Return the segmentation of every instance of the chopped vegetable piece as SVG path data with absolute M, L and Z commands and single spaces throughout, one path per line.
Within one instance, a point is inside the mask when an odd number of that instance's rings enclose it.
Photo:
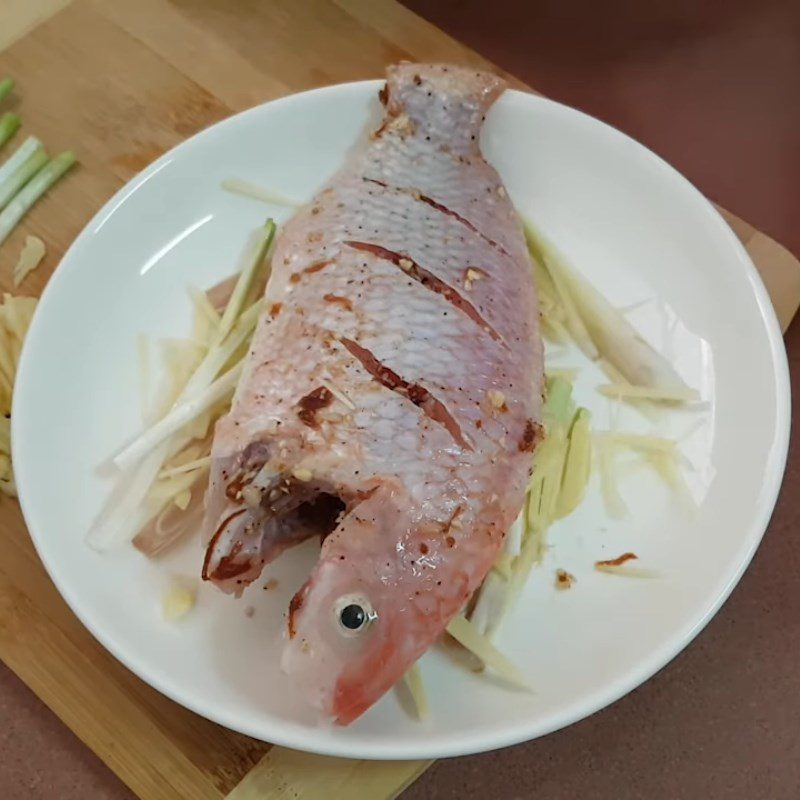
M 0 186 L 0 209 L 6 208 L 22 188 L 49 160 L 44 148 L 40 147 L 33 152 Z
M 21 124 L 21 119 L 17 114 L 10 112 L 5 112 L 0 118 L 0 149 L 12 138 L 19 128 Z
M 529 682 L 514 664 L 498 650 L 494 646 L 489 639 L 481 635 L 469 621 L 462 615 L 458 615 L 447 625 L 447 632 L 464 647 L 476 656 L 499 676 L 514 686 L 530 690 Z
M 546 384 L 546 397 L 543 412 L 543 418 L 546 426 L 560 425 L 566 426 L 571 419 L 574 411 L 574 404 L 572 398 L 572 384 L 561 376 L 548 377 Z
M 3 185 L 19 168 L 24 163 L 38 150 L 43 148 L 42 143 L 35 137 L 30 136 L 15 151 L 0 167 L 0 185 Z
M 234 178 L 227 179 L 222 182 L 222 188 L 232 193 L 238 194 L 258 200 L 273 205 L 295 208 L 300 208 L 303 204 L 288 198 L 278 193 L 266 190 L 262 187 L 248 181 Z
M 140 334 L 137 338 L 137 356 L 139 369 L 140 383 L 140 412 L 143 423 L 147 424 L 151 424 L 150 402 L 151 382 L 150 355 L 150 340 L 147 336 Z
M 426 719 L 429 710 L 427 697 L 422 680 L 421 673 L 418 664 L 416 663 L 403 675 L 403 681 L 414 704 L 417 717 L 420 720 Z
M 220 315 L 214 307 L 207 294 L 196 287 L 191 286 L 188 291 L 193 304 L 195 315 L 193 337 L 199 343 L 209 347 L 215 341 L 221 318 Z
M 242 270 L 222 316 L 217 334 L 220 341 L 229 333 L 240 314 L 260 268 L 266 261 L 266 255 L 275 235 L 276 225 L 272 219 L 267 219 L 260 233 L 253 256 L 248 266 Z
M 100 551 L 105 550 L 119 542 L 134 538 L 134 545 L 148 555 L 155 555 L 184 533 L 187 527 L 180 524 L 172 525 L 166 533 L 153 529 L 152 521 L 157 512 L 145 500 L 166 459 L 184 449 L 192 439 L 204 437 L 212 419 L 212 414 L 224 412 L 224 398 L 220 398 L 195 416 L 178 432 L 171 434 L 143 457 L 139 463 L 123 472 L 87 534 L 86 541 L 93 548 Z M 255 327 L 261 305 L 258 300 L 240 315 L 233 314 L 234 324 L 230 334 L 223 338 L 217 335 L 200 364 L 179 391 L 176 402 L 196 401 L 198 394 L 202 394 L 242 346 Z M 144 438 L 152 435 L 152 427 L 138 437 L 140 447 Z M 156 520 L 156 528 L 161 519 L 160 515 Z
M 508 552 L 501 551 L 498 555 L 493 567 L 503 578 L 507 580 L 510 579 L 512 572 L 512 565 L 513 559 Z
M 166 592 L 163 598 L 162 605 L 163 616 L 168 621 L 175 621 L 185 616 L 194 606 L 196 602 L 196 589 L 189 586 L 185 580 L 173 580 Z
M 688 510 L 696 510 L 696 503 L 679 469 L 676 464 L 676 455 L 664 452 L 662 453 L 650 453 L 648 459 L 668 486 L 675 492 L 679 499 Z
M 531 255 L 545 267 L 556 288 L 567 317 L 566 326 L 578 346 L 592 359 L 598 354 L 613 365 L 632 384 L 639 386 L 661 387 L 671 391 L 691 391 L 669 362 L 644 340 L 620 311 L 615 308 L 586 280 L 570 267 L 529 222 L 524 227 Z M 592 347 L 587 347 L 587 337 Z
M 545 548 L 544 533 L 547 527 L 543 522 L 534 520 L 531 526 L 531 530 L 524 544 L 522 553 L 515 564 L 514 574 L 511 584 L 506 612 L 512 608 L 519 596 L 526 583 L 531 570 L 534 564 L 540 562 L 543 556 Z M 532 493 L 529 502 L 529 509 L 534 505 L 536 495 Z
M 4 241 L 26 213 L 46 191 L 64 175 L 76 162 L 75 156 L 70 152 L 66 152 L 57 156 L 40 169 L 33 177 L 18 193 L 0 214 L 0 244 Z
M 504 549 L 506 553 L 513 557 L 518 556 L 521 550 L 525 526 L 525 511 L 524 506 L 508 531 L 504 544 Z
M 188 507 L 189 503 L 191 499 L 191 492 L 188 490 L 184 490 L 174 496 L 173 502 L 177 508 L 184 512 Z
M 22 281 L 34 270 L 36 269 L 43 259 L 46 253 L 46 247 L 43 241 L 37 237 L 33 236 L 27 236 L 18 260 L 15 266 L 13 279 L 15 287 L 19 286 Z
M 584 408 L 580 408 L 576 413 L 569 435 L 569 442 L 566 454 L 560 490 L 557 499 L 555 513 L 555 518 L 561 518 L 573 512 L 582 500 L 589 480 L 591 465 L 591 445 L 590 412 Z
M 196 406 L 195 413 L 190 413 L 183 425 L 199 417 L 202 412 L 212 407 L 234 389 L 235 381 L 228 372 L 228 381 L 234 381 L 226 391 L 220 388 L 221 394 L 211 391 L 210 383 L 252 331 L 255 325 L 261 305 L 259 301 L 245 311 L 237 321 L 229 336 L 219 345 L 209 349 L 205 357 L 182 388 L 177 393 L 176 398 L 170 398 L 168 408 L 182 398 L 184 405 L 192 400 L 194 395 L 198 393 L 205 398 L 200 406 Z M 134 463 L 153 447 L 153 442 L 161 441 L 164 437 L 163 431 L 174 427 L 175 420 L 183 417 L 174 418 L 168 425 L 163 424 L 166 417 L 162 416 L 155 424 L 141 434 L 127 447 L 115 457 L 114 464 L 123 469 Z M 241 369 L 241 361 L 235 369 Z M 169 415 L 173 414 L 177 410 L 173 408 Z M 212 386 L 219 384 L 220 379 Z
M 170 412 L 135 440 L 114 459 L 115 465 L 121 469 L 127 469 L 139 461 L 159 445 L 203 412 L 232 393 L 240 376 L 243 364 L 239 362 L 227 372 L 205 388 L 173 407 Z
M 478 633 L 485 636 L 491 636 L 499 625 L 506 610 L 508 594 L 510 589 L 510 581 L 495 570 L 491 570 L 486 577 L 479 591 L 478 596 L 469 618 Z
M 0 80 L 0 102 L 6 98 L 10 94 L 14 87 L 14 80 L 9 77 Z
M 673 454 L 676 452 L 676 444 L 674 440 L 668 439 L 661 437 L 645 435 L 624 433 L 619 433 L 612 431 L 595 431 L 594 436 L 599 441 L 606 442 L 616 445 L 624 445 L 634 449 L 646 452 L 663 452 Z
M 602 441 L 598 442 L 598 455 L 601 492 L 609 515 L 614 518 L 621 518 L 627 516 L 628 510 L 626 505 L 620 494 L 616 477 L 614 458 L 617 448 L 611 442 Z
M 580 372 L 580 368 L 548 368 L 547 374 L 549 378 L 560 378 L 570 383 L 574 383 Z
M 670 388 L 654 386 L 639 386 L 627 384 L 606 384 L 598 387 L 598 392 L 606 396 L 617 399 L 624 398 L 631 398 L 670 402 L 694 402 L 700 399 L 698 393 L 692 389 Z
M 203 457 L 189 461 L 180 465 L 162 470 L 159 474 L 159 478 L 163 479 L 209 467 L 211 463 L 211 456 L 205 456 Z
M 559 301 L 564 313 L 564 326 L 573 340 L 587 357 L 593 360 L 599 356 L 598 350 L 591 337 L 575 303 L 569 291 L 568 285 L 559 272 L 554 267 L 550 258 L 545 252 L 542 262 L 555 287 Z

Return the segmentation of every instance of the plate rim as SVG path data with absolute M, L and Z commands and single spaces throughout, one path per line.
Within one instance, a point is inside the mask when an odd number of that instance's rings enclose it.
M 65 602 L 92 636 L 123 666 L 166 697 L 206 719 L 258 740 L 322 755 L 354 758 L 395 760 L 440 758 L 479 753 L 528 741 L 566 727 L 607 707 L 645 682 L 681 653 L 712 619 L 736 587 L 759 546 L 769 524 L 783 480 L 789 444 L 791 401 L 788 361 L 778 320 L 764 284 L 746 249 L 715 207 L 690 181 L 656 153 L 618 129 L 586 113 L 540 95 L 513 89 L 506 90 L 516 101 L 547 105 L 558 113 L 580 117 L 582 124 L 598 125 L 609 134 L 620 136 L 658 168 L 666 171 L 700 202 L 705 214 L 727 240 L 753 290 L 772 356 L 776 396 L 776 424 L 765 473 L 768 478 L 742 542 L 748 546 L 723 590 L 703 612 L 691 615 L 691 623 L 656 648 L 635 668 L 625 672 L 578 703 L 567 704 L 563 711 L 543 720 L 517 724 L 487 734 L 474 729 L 439 745 L 374 742 L 359 746 L 344 737 L 309 738 L 307 728 L 285 721 L 274 721 L 267 740 L 261 726 L 248 725 L 224 713 L 210 712 L 160 676 L 149 672 L 110 635 L 93 624 L 91 614 L 59 575 L 58 565 L 49 560 L 44 539 L 30 526 L 25 485 L 18 485 L 19 501 L 25 522 L 39 559 Z M 262 103 L 222 119 L 174 146 L 124 184 L 91 218 L 70 245 L 42 291 L 30 328 L 34 331 L 53 291 L 77 263 L 72 254 L 89 240 L 103 221 L 111 216 L 140 187 L 173 160 L 176 152 L 191 142 L 208 137 L 269 105 L 297 103 L 317 94 L 356 89 L 367 91 L 382 86 L 383 80 L 373 79 L 335 84 L 294 93 Z M 27 355 L 30 338 L 26 338 L 18 364 L 17 387 L 23 387 L 30 381 Z M 19 450 L 15 435 L 22 412 L 11 416 L 12 461 L 18 463 Z

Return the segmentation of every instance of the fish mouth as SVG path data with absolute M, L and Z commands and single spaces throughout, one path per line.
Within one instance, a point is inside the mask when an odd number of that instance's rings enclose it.
M 238 593 L 259 576 L 264 566 L 279 556 L 283 551 L 317 535 L 321 542 L 334 530 L 347 506 L 340 493 L 329 485 L 308 483 L 294 480 L 289 476 L 281 476 L 274 484 L 283 487 L 274 497 L 275 490 L 269 490 L 255 503 L 240 495 L 237 503 L 228 505 L 207 545 L 201 578 L 215 583 L 221 588 Z

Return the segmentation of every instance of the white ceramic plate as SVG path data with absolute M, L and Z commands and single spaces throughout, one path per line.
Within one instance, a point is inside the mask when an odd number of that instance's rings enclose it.
M 282 220 L 289 212 L 222 191 L 221 180 L 239 176 L 304 200 L 337 168 L 374 110 L 378 82 L 363 82 L 307 92 L 252 109 L 200 133 L 158 160 L 114 197 L 79 236 L 48 285 L 31 328 L 19 371 L 13 423 L 14 460 L 23 510 L 40 556 L 63 596 L 92 633 L 130 669 L 169 697 L 214 721 L 264 740 L 327 754 L 373 758 L 443 757 L 495 748 L 538 736 L 580 719 L 622 696 L 658 670 L 694 637 L 724 601 L 753 555 L 772 511 L 784 467 L 789 425 L 789 388 L 782 339 L 768 297 L 746 253 L 715 211 L 685 179 L 639 144 L 592 118 L 542 98 L 509 91 L 490 113 L 481 142 L 486 156 L 499 169 L 516 203 L 611 300 L 620 306 L 645 301 L 630 316 L 649 339 L 665 351 L 706 402 L 702 410 L 665 415 L 658 429 L 683 436 L 682 447 L 693 467 L 685 475 L 699 508 L 688 511 L 647 472 L 634 474 L 622 485 L 632 513 L 623 521 L 609 520 L 595 486 L 577 513 L 551 530 L 551 548 L 497 642 L 528 674 L 537 692 L 520 693 L 454 666 L 440 651 L 427 654 L 421 663 L 432 706 L 427 724 L 412 721 L 392 693 L 347 729 L 318 726 L 278 669 L 278 640 L 288 599 L 303 580 L 315 556 L 313 544 L 287 554 L 264 573 L 279 580 L 277 591 L 253 587 L 240 602 L 203 585 L 196 609 L 178 624 L 163 621 L 159 604 L 170 574 L 198 575 L 202 552 L 194 541 L 154 565 L 128 546 L 102 557 L 84 546 L 83 537 L 110 487 L 97 470 L 140 426 L 137 335 L 187 336 L 190 318 L 185 285 L 210 286 L 235 268 L 250 233 L 269 213 Z M 592 562 L 630 550 L 663 578 L 635 581 L 597 573 Z M 575 388 L 579 401 L 593 408 L 597 427 L 609 425 L 609 405 L 592 388 L 604 379 L 586 365 Z M 564 567 L 578 578 L 570 592 L 555 592 L 554 569 Z M 619 427 L 646 431 L 651 424 L 631 412 L 618 418 Z M 553 361 L 581 365 L 578 356 L 561 353 Z

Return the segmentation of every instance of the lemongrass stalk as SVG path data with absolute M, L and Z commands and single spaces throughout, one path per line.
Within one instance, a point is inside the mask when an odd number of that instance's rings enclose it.
M 48 156 L 44 148 L 40 146 L 4 181 L 0 185 L 0 210 L 4 209 L 18 193 L 22 188 L 48 161 Z
M 21 120 L 19 116 L 12 112 L 7 112 L 0 117 L 0 149 L 12 138 L 19 128 L 21 124 Z
M 19 192 L 0 214 L 0 244 L 4 241 L 23 217 L 38 200 L 44 194 L 78 161 L 72 152 L 67 151 L 57 156 L 43 166 Z
M 39 149 L 43 148 L 41 141 L 37 137 L 29 136 L 17 149 L 0 167 L 0 185 L 2 185 Z

